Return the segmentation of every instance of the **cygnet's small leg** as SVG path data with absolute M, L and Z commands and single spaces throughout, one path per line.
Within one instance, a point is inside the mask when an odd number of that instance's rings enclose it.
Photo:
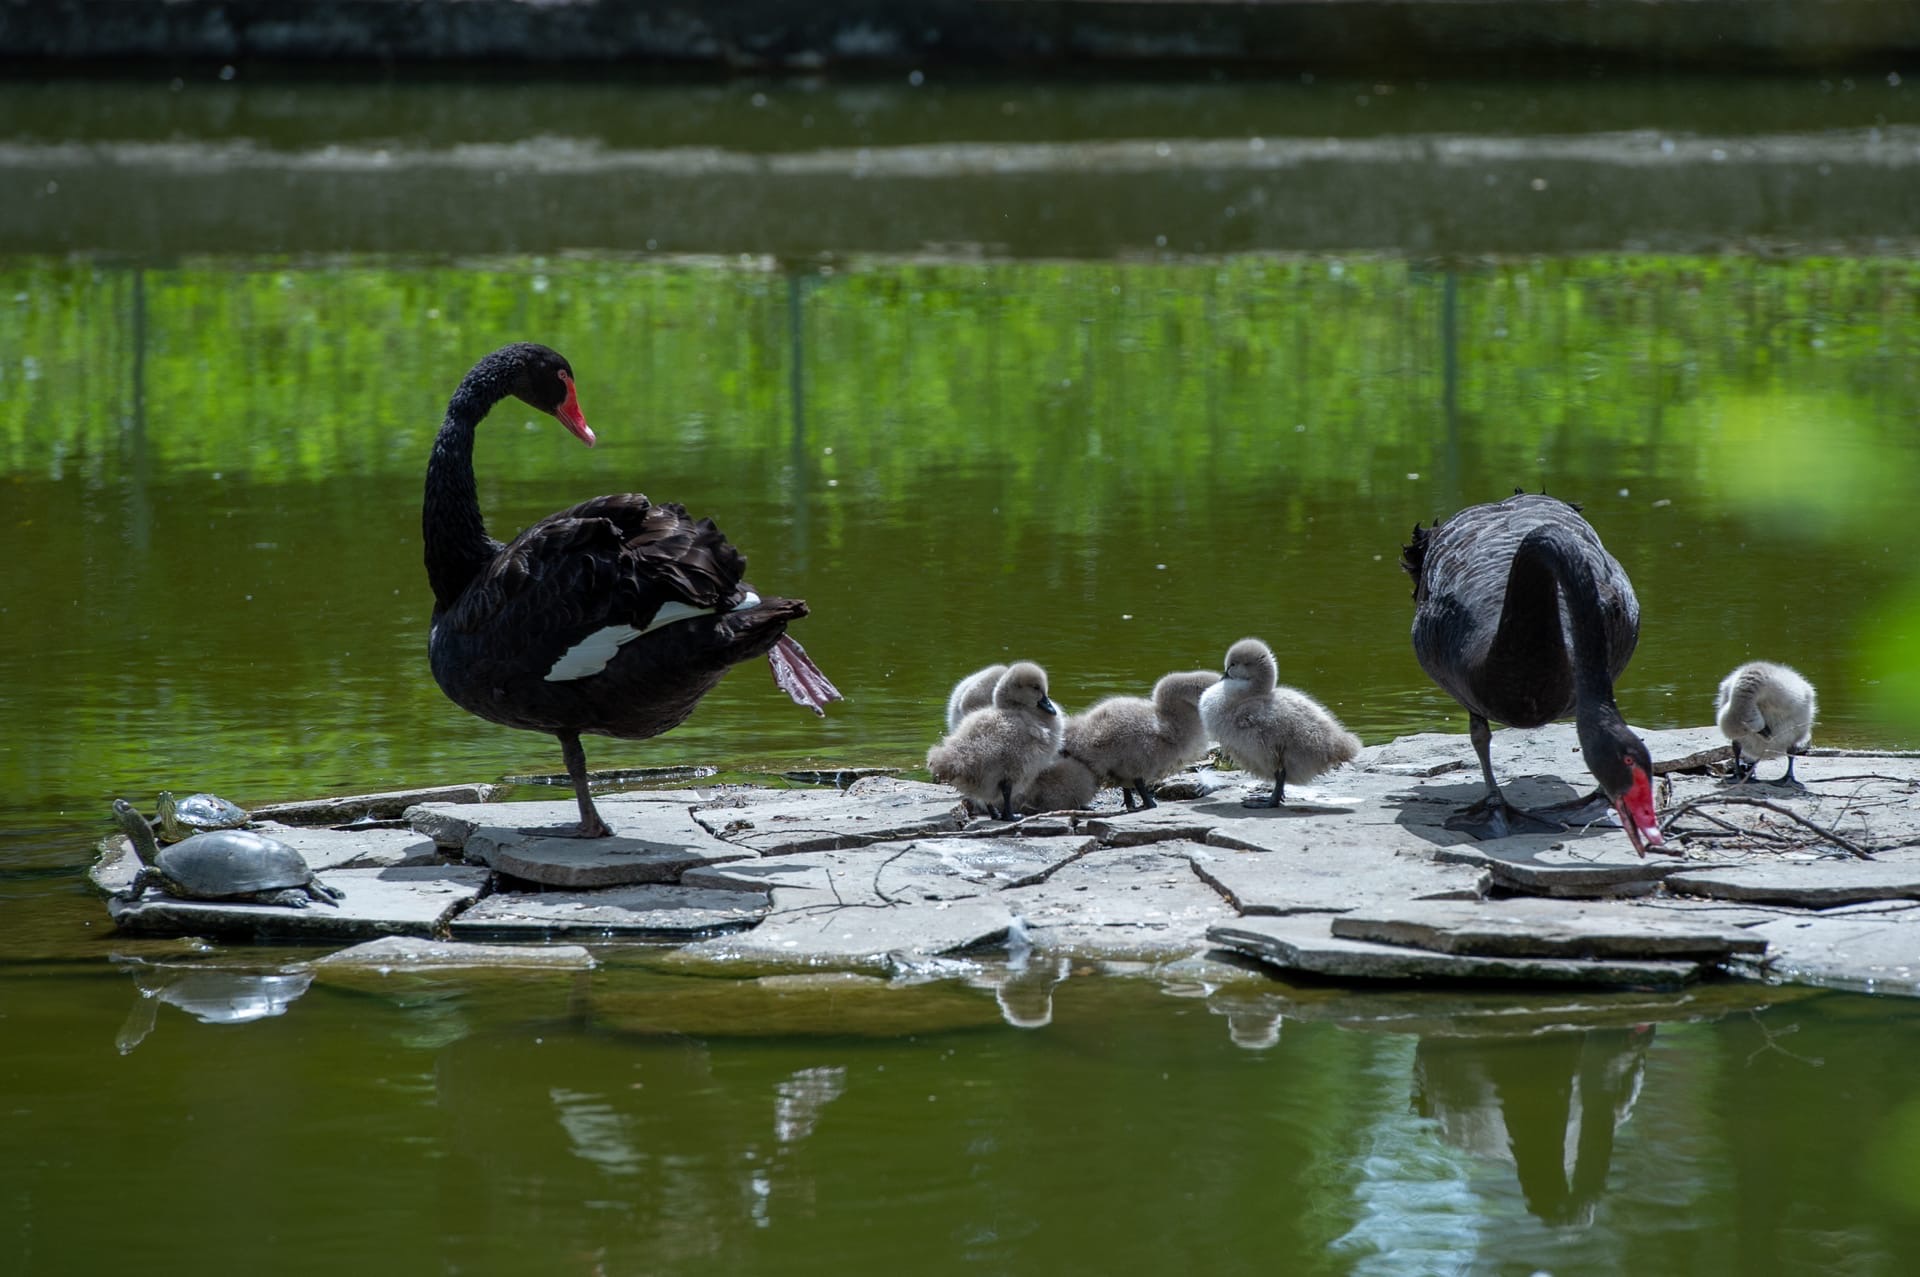
M 1149 788 L 1147 782 L 1143 779 L 1136 779 L 1133 785 L 1137 788 L 1141 801 L 1141 810 L 1152 809 L 1158 805 Z
M 1012 788 L 1010 780 L 1003 779 L 999 786 L 1003 801 L 1003 812 L 999 818 L 1008 821 L 1015 819 L 1013 810 L 1012 797 Z
M 1771 782 L 1767 782 L 1771 787 L 1803 792 L 1807 789 L 1804 783 L 1797 779 L 1794 773 L 1794 755 L 1790 753 L 1787 756 L 1787 770 L 1781 778 Z
M 1134 794 L 1129 786 L 1124 784 L 1120 785 L 1125 812 L 1132 812 L 1136 810 Z
M 1743 783 L 1748 777 L 1747 767 L 1743 759 L 1742 752 L 1739 742 L 1732 742 L 1731 769 L 1727 778 L 1723 783 L 1728 786 L 1734 786 Z
M 1282 766 L 1275 772 L 1275 786 L 1270 796 L 1263 797 L 1255 796 L 1243 800 L 1243 806 L 1268 809 L 1279 808 L 1284 803 L 1285 770 Z

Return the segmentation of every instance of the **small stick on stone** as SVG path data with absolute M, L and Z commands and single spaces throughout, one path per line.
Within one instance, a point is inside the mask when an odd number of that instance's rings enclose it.
M 1737 796 L 1710 795 L 1688 800 L 1674 809 L 1661 824 L 1663 832 L 1682 815 L 1697 811 L 1706 804 L 1735 805 L 1758 807 L 1789 818 L 1813 832 L 1822 839 L 1842 848 L 1857 858 L 1871 860 L 1872 853 L 1834 831 L 1807 819 L 1790 809 L 1766 800 Z

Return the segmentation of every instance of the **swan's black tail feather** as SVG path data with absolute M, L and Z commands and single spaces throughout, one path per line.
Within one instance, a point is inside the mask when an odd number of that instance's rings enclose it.
M 1413 595 L 1417 600 L 1429 541 L 1440 524 L 1438 520 L 1432 529 L 1422 528 L 1417 522 L 1412 530 L 1410 542 L 1402 548 L 1400 565 L 1413 579 Z

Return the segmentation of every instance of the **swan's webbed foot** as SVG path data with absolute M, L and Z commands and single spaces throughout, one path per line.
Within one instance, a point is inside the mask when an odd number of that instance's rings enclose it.
M 1497 789 L 1481 800 L 1449 817 L 1444 823 L 1444 828 L 1467 833 L 1480 842 L 1525 833 L 1555 833 L 1564 831 L 1564 825 L 1512 806 Z
M 549 827 L 518 828 L 516 832 L 533 837 L 572 838 L 577 839 L 597 839 L 611 836 L 613 831 L 596 813 L 591 822 L 584 820 L 576 825 Z
M 1600 789 L 1596 788 L 1583 797 L 1532 810 L 1523 814 L 1535 819 L 1556 824 L 1561 828 L 1580 828 L 1597 822 L 1606 821 L 1613 813 L 1613 806 Z

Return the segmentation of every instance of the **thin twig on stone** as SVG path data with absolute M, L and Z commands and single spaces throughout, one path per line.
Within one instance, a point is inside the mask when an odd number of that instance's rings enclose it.
M 1789 818 L 1806 828 L 1822 839 L 1842 848 L 1858 859 L 1872 859 L 1872 853 L 1836 832 L 1806 818 L 1788 808 L 1766 800 L 1730 795 L 1710 795 L 1688 800 L 1672 810 L 1660 825 L 1664 833 L 1682 815 L 1700 811 L 1704 805 L 1713 804 L 1748 806 L 1764 809 Z

